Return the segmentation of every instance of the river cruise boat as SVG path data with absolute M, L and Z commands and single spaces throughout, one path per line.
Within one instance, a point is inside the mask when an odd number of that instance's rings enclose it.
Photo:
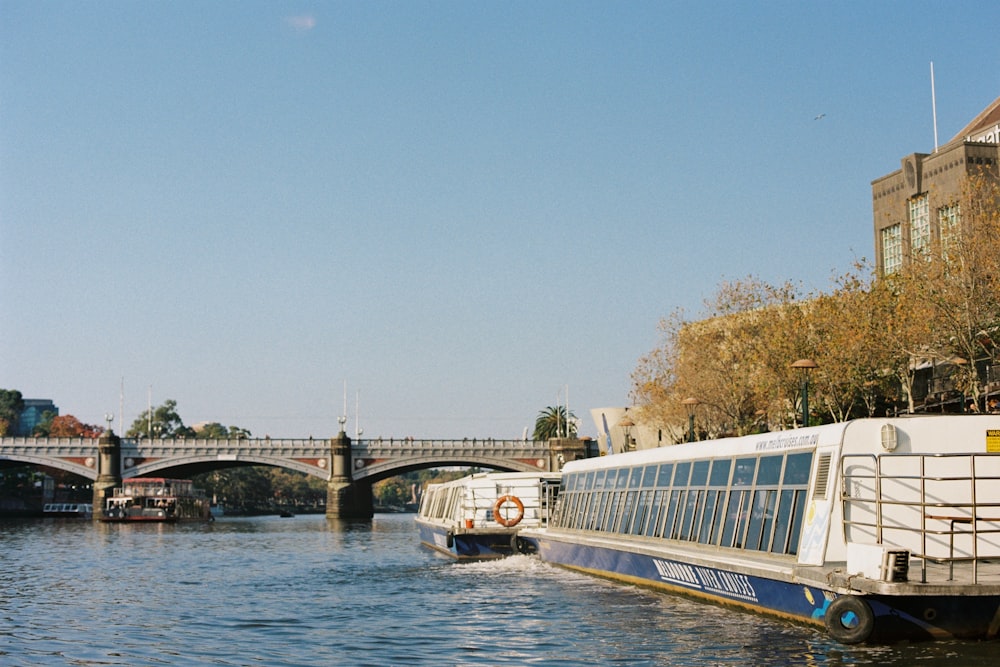
M 192 481 L 166 478 L 131 478 L 123 480 L 122 487 L 114 489 L 113 497 L 108 498 L 100 520 L 106 522 L 171 522 L 191 520 L 211 520 L 210 502 L 201 492 L 194 488 Z
M 92 503 L 74 502 L 68 503 L 47 503 L 43 505 L 43 516 L 49 518 L 76 518 L 91 519 L 93 511 Z
M 644 450 L 566 463 L 557 508 L 548 527 L 522 530 L 520 537 L 534 543 L 542 560 L 585 572 L 823 627 L 841 643 L 950 638 L 995 639 L 1000 631 L 1000 416 L 942 415 L 858 421 Z
M 529 545 L 518 538 L 519 531 L 528 527 L 541 527 L 547 524 L 550 509 L 554 507 L 559 488 L 560 473 L 515 473 L 480 473 L 449 482 L 428 485 L 422 496 L 416 520 L 421 543 L 437 551 L 459 560 L 481 560 L 499 558 L 526 551 Z

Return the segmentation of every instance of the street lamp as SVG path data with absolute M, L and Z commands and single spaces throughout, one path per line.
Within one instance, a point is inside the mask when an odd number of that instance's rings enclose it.
M 791 367 L 800 371 L 801 375 L 800 387 L 801 391 L 802 417 L 802 423 L 803 427 L 808 426 L 809 413 L 808 400 L 809 375 L 811 370 L 819 367 L 812 359 L 799 359 L 791 364 Z
M 682 403 L 685 407 L 688 415 L 688 429 L 687 442 L 694 442 L 695 440 L 694 426 L 695 410 L 700 403 L 700 401 L 696 398 L 690 397 L 683 400 Z
M 627 412 L 618 425 L 623 428 L 625 439 L 623 451 L 627 451 L 632 449 L 632 442 L 630 436 L 630 431 L 634 424 Z

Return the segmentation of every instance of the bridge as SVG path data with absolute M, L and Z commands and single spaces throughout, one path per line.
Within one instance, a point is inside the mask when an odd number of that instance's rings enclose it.
M 342 431 L 333 439 L 209 439 L 177 438 L 171 439 L 121 438 L 111 433 L 98 439 L 80 438 L 0 438 L 0 466 L 33 465 L 69 472 L 94 482 L 94 514 L 98 516 L 105 500 L 124 478 L 152 476 L 180 477 L 237 466 L 266 465 L 294 470 L 327 480 L 327 515 L 336 518 L 370 518 L 373 513 L 371 487 L 374 482 L 412 470 L 449 466 L 476 466 L 506 471 L 539 472 L 559 471 L 565 462 L 588 456 L 587 441 L 572 439 L 555 439 L 546 441 L 493 439 L 427 440 L 413 438 L 360 440 L 354 442 Z

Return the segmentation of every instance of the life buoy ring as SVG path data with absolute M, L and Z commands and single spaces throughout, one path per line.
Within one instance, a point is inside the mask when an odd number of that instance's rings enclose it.
M 499 497 L 493 507 L 493 514 L 494 520 L 502 526 L 507 527 L 512 527 L 517 525 L 522 519 L 524 515 L 524 506 L 522 502 L 518 497 L 509 494 Z M 512 516 L 506 516 L 500 512 L 508 503 L 512 503 L 516 508 L 516 513 Z
M 861 598 L 850 595 L 839 596 L 827 608 L 824 618 L 825 624 L 831 636 L 836 640 L 845 644 L 854 644 L 866 641 L 870 636 L 874 628 L 874 615 L 869 604 Z

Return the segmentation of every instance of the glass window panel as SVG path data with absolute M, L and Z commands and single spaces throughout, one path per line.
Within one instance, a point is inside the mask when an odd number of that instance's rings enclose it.
M 715 489 L 707 491 L 705 498 L 705 505 L 700 528 L 698 535 L 698 542 L 707 544 L 711 542 L 711 531 L 716 511 L 715 506 L 718 500 L 719 492 Z
M 756 483 L 757 486 L 768 485 L 776 485 L 780 482 L 781 469 L 784 456 L 781 455 L 762 456 L 758 465 L 758 473 Z
M 747 497 L 750 491 L 735 491 L 730 494 L 722 540 L 722 546 L 730 546 L 742 549 L 743 532 L 746 524 Z
M 673 490 L 670 493 L 662 535 L 665 539 L 673 537 L 673 528 L 679 504 L 682 500 L 682 490 Z
M 648 538 L 654 536 L 659 525 L 659 518 L 663 511 L 663 506 L 661 501 L 665 491 L 658 489 L 654 492 L 651 507 L 650 516 L 645 530 L 645 534 Z
M 690 474 L 691 462 L 684 462 L 682 463 L 678 463 L 676 466 L 673 484 L 675 487 L 687 485 Z
M 656 484 L 659 487 L 669 487 L 671 484 L 673 469 L 673 463 L 665 463 L 660 466 L 658 480 Z
M 787 456 L 786 468 L 783 481 L 784 485 L 795 485 L 808 486 L 811 468 L 812 452 L 804 452 L 806 453 L 791 454 Z
M 634 490 L 630 490 L 625 493 L 624 505 L 621 513 L 622 519 L 618 528 L 617 532 L 624 533 L 630 533 L 633 519 L 633 511 L 635 508 L 635 499 L 638 491 Z
M 642 482 L 642 487 L 649 488 L 655 486 L 655 481 L 657 473 L 657 466 L 653 465 L 645 466 Z
M 632 471 L 631 469 L 620 469 L 617 482 L 617 489 L 623 489 L 628 488 L 630 478 Z
M 806 491 L 798 490 L 795 494 L 794 510 L 791 519 L 791 527 L 788 548 L 785 550 L 790 554 L 797 554 L 798 550 L 802 520 L 806 497 Z
M 732 486 L 749 486 L 753 484 L 754 475 L 757 458 L 744 458 L 742 459 L 737 459 L 732 482 Z
M 678 535 L 679 539 L 686 540 L 691 540 L 692 526 L 696 525 L 696 518 L 700 503 L 699 503 L 702 491 L 691 490 L 687 494 L 687 499 L 685 505 L 685 510 Z
M 645 528 L 645 524 L 649 513 L 650 502 L 653 492 L 650 490 L 643 490 L 638 493 L 636 515 L 634 519 L 630 530 L 631 534 L 638 535 L 642 534 Z
M 695 462 L 692 469 L 691 479 L 689 485 L 693 487 L 698 486 L 704 486 L 707 481 L 710 462 L 709 460 Z
M 732 460 L 728 459 L 719 459 L 714 461 L 711 469 L 710 486 L 723 487 L 728 485 Z
M 771 533 L 774 521 L 775 511 L 775 504 L 778 494 L 776 490 L 770 489 L 767 493 L 764 510 L 764 520 L 761 532 L 761 538 L 759 548 L 761 550 L 767 551 L 771 542 Z
M 608 471 L 602 487 L 601 488 L 607 489 L 611 489 L 615 488 L 616 483 L 619 469 L 610 469 Z
M 753 499 L 750 507 L 748 528 L 745 543 L 745 548 L 751 550 L 759 550 L 760 546 L 762 530 L 766 514 L 767 495 L 771 491 L 758 489 L 753 494 Z
M 785 553 L 794 498 L 794 491 L 790 490 L 784 490 L 780 492 L 778 507 L 775 518 L 774 534 L 770 551 L 774 553 Z
M 723 526 L 726 507 L 726 491 L 719 491 L 718 497 L 715 503 L 715 516 L 713 520 L 713 524 L 712 533 L 706 543 L 711 544 L 718 544 L 719 536 Z

